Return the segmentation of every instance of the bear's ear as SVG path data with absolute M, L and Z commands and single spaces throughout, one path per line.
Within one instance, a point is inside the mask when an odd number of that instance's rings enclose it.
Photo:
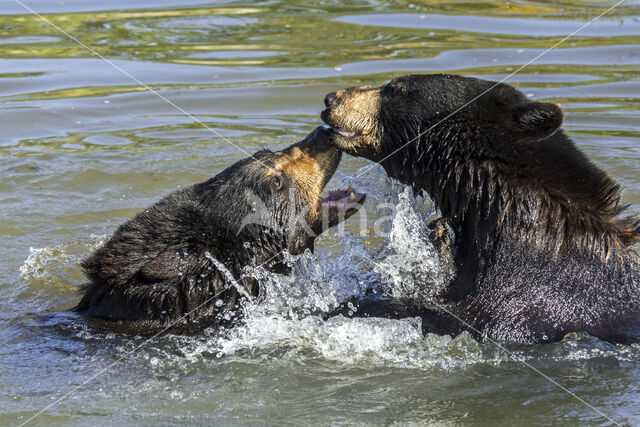
M 513 119 L 519 132 L 525 136 L 529 136 L 538 139 L 548 137 L 558 130 L 562 124 L 563 118 L 563 114 L 560 108 L 556 104 L 539 102 L 530 102 L 524 106 L 517 108 L 514 112 Z

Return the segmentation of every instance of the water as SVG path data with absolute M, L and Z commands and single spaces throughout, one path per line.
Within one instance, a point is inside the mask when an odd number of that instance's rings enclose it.
M 367 161 L 345 157 L 330 189 L 349 184 L 370 194 L 367 206 L 369 223 L 362 234 L 357 215 L 347 221 L 344 239 L 333 230 L 319 239 L 316 253 L 291 259 L 296 274 L 288 279 L 253 270 L 267 291 L 247 307 L 247 325 L 220 335 L 212 330 L 196 336 L 162 335 L 151 340 L 106 333 L 71 315 L 59 312 L 76 304 L 83 279 L 77 263 L 107 238 L 117 225 L 171 190 L 201 181 L 246 156 L 145 88 L 41 21 L 12 0 L 0 1 L 0 106 L 4 132 L 0 144 L 0 324 L 0 424 L 17 425 L 58 400 L 30 424 L 372 424 L 611 424 L 608 420 L 537 372 L 535 368 L 621 424 L 640 422 L 640 345 L 616 346 L 576 333 L 560 343 L 535 346 L 479 343 L 468 337 L 421 336 L 418 320 L 334 319 L 324 321 L 315 315 L 377 283 L 396 295 L 417 293 L 426 298 L 450 273 L 446 259 L 440 259 L 417 232 L 432 213 L 428 200 L 414 199 L 376 167 L 355 178 Z M 409 72 L 441 71 L 501 80 L 614 3 L 594 0 L 483 2 L 327 1 L 262 1 L 134 0 L 105 2 L 30 0 L 27 5 L 251 154 L 263 146 L 280 149 L 302 137 L 318 124 L 324 94 L 353 84 L 378 83 Z M 640 2 L 630 0 L 509 79 L 531 97 L 565 105 L 566 129 L 587 154 L 625 185 L 625 200 L 640 211 L 640 102 Z M 392 214 L 381 226 L 392 233 L 384 239 L 374 235 L 374 219 Z M 378 213 L 373 206 L 381 201 L 398 208 Z

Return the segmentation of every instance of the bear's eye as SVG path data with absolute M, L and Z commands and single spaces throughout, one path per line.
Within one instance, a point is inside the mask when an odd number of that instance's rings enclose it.
M 284 186 L 284 182 L 283 177 L 279 175 L 275 175 L 273 178 L 273 186 L 274 190 L 279 191 L 280 189 L 281 191 Z

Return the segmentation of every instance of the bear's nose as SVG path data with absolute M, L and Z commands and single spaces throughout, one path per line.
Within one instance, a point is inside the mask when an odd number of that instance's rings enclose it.
M 330 107 L 334 104 L 335 104 L 338 98 L 338 96 L 336 92 L 331 92 L 325 96 L 324 101 L 326 107 Z

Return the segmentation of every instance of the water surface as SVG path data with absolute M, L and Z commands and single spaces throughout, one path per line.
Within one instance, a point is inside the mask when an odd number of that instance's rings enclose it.
M 247 325 L 221 337 L 213 331 L 190 337 L 164 335 L 152 340 L 105 333 L 72 316 L 58 313 L 75 305 L 83 278 L 77 265 L 126 219 L 172 190 L 209 178 L 246 155 L 160 98 L 154 90 L 247 152 L 286 147 L 318 125 L 325 93 L 356 84 L 379 84 L 398 75 L 419 72 L 448 72 L 498 80 L 507 76 L 614 4 L 598 0 L 532 1 L 259 1 L 137 0 L 102 2 L 33 0 L 24 2 L 130 75 L 125 75 L 12 0 L 0 1 L 0 108 L 4 132 L 0 144 L 0 247 L 4 256 L 0 270 L 0 424 L 18 424 L 73 391 L 30 423 L 35 424 L 360 424 L 427 423 L 447 425 L 612 424 L 609 420 L 544 377 L 538 370 L 620 424 L 640 422 L 640 345 L 615 346 L 578 333 L 561 342 L 542 346 L 495 345 L 461 337 L 420 336 L 417 320 L 335 319 L 326 322 L 301 312 L 328 308 L 378 282 L 397 294 L 419 288 L 420 278 L 439 278 L 443 267 L 434 262 L 415 262 L 434 259 L 433 248 L 414 236 L 432 213 L 429 200 L 415 199 L 362 159 L 345 157 L 330 188 L 351 184 L 369 194 L 367 234 L 351 218 L 344 240 L 332 231 L 319 239 L 316 253 L 294 260 L 295 276 L 286 279 L 258 272 L 269 292 L 263 305 L 250 305 Z M 640 212 L 640 48 L 640 3 L 629 0 L 508 80 L 532 98 L 564 105 L 566 130 L 589 156 L 623 183 L 632 211 Z M 374 211 L 377 201 L 397 207 L 387 228 L 394 233 L 383 239 L 373 236 L 373 221 L 389 213 Z

